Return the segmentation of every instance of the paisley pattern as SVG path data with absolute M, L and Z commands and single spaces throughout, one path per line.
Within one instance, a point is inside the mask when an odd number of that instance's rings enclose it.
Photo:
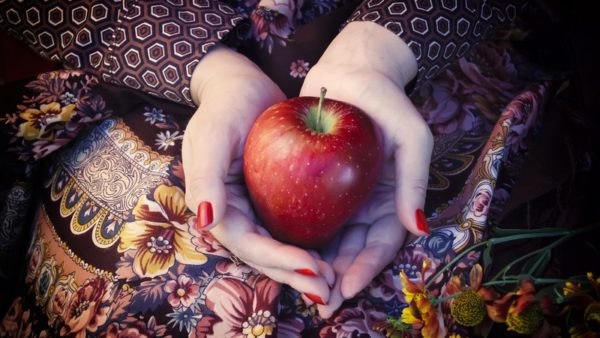
M 164 101 L 153 101 L 122 88 L 99 85 L 87 74 L 75 71 L 45 74 L 22 88 L 22 102 L 11 108 L 18 112 L 40 104 L 31 97 L 50 102 L 62 96 L 76 107 L 68 120 L 54 122 L 52 137 L 28 139 L 19 133 L 20 125 L 28 123 L 27 116 L 5 114 L 3 131 L 16 164 L 21 159 L 48 159 L 40 201 L 36 206 L 35 228 L 28 252 L 24 283 L 13 299 L 11 307 L 0 324 L 0 336 L 50 336 L 65 335 L 99 337 L 125 335 L 136 336 L 239 337 L 343 337 L 361 335 L 383 337 L 375 327 L 389 315 L 398 316 L 406 305 L 399 273 L 403 270 L 411 280 L 420 280 L 423 261 L 430 260 L 432 273 L 474 244 L 485 238 L 500 176 L 506 166 L 515 166 L 523 156 L 538 124 L 550 83 L 541 78 L 531 78 L 527 66 L 516 62 L 512 51 L 492 44 L 483 44 L 439 77 L 425 84 L 412 94 L 412 99 L 434 131 L 435 143 L 426 211 L 434 228 L 430 237 L 417 239 L 399 251 L 395 259 L 364 291 L 348 302 L 329 320 L 320 319 L 313 307 L 307 307 L 295 291 L 272 281 L 236 259 L 209 234 L 199 233 L 192 226 L 195 216 L 186 208 L 183 196 L 184 180 L 180 155 L 182 129 L 190 115 L 190 109 Z M 451 276 L 467 273 L 480 257 L 476 251 L 462 258 L 453 270 L 442 273 L 432 283 L 432 293 L 439 296 Z M 452 316 L 444 316 L 443 325 L 449 333 L 467 335 L 467 329 L 453 322 Z M 66 96 L 81 81 L 92 81 L 94 85 L 70 98 Z M 507 59 L 513 67 L 491 69 L 489 60 Z M 504 96 L 496 96 L 498 86 L 503 86 Z M 123 102 L 110 97 L 128 97 Z M 502 185 L 503 192 L 511 185 Z
M 143 145 L 122 122 L 109 118 L 92 130 L 87 138 L 79 141 L 70 149 L 60 155 L 58 162 L 61 166 L 46 185 L 50 187 L 51 199 L 60 203 L 60 215 L 66 218 L 72 215 L 70 229 L 75 234 L 82 234 L 93 228 L 93 243 L 99 247 L 109 247 L 117 241 L 121 227 L 140 197 L 148 193 L 151 188 L 164 181 L 168 175 L 168 168 L 171 157 L 162 157 Z

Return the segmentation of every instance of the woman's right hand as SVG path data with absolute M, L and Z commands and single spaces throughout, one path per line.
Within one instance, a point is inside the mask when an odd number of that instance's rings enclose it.
M 197 230 L 208 231 L 235 256 L 272 279 L 291 286 L 313 301 L 320 299 L 325 303 L 329 296 L 329 285 L 334 281 L 334 273 L 327 263 L 313 258 L 309 252 L 294 246 L 281 243 L 273 239 L 261 226 L 257 225 L 243 180 L 242 154 L 245 141 L 253 122 L 260 113 L 273 104 L 284 100 L 285 96 L 275 83 L 270 80 L 254 63 L 240 54 L 226 47 L 216 46 L 203 58 L 194 71 L 192 78 L 191 91 L 193 100 L 199 107 L 187 125 L 184 136 L 182 152 L 186 189 L 186 203 L 190 209 L 197 212 Z

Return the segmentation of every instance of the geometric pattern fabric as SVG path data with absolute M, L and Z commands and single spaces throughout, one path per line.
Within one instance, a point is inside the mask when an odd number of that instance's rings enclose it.
M 418 80 L 431 79 L 454 60 L 464 55 L 476 44 L 486 38 L 493 29 L 504 23 L 513 21 L 526 5 L 526 1 L 510 0 L 483 1 L 479 0 L 365 0 L 354 12 L 348 21 L 371 21 L 382 25 L 405 41 L 412 50 L 417 59 L 418 65 Z
M 94 1 L 83 0 L 69 1 L 0 1 L 0 25 L 14 35 L 23 39 L 43 56 L 56 61 L 67 61 L 69 66 L 75 68 L 83 67 L 96 72 L 105 81 L 134 88 L 173 101 L 193 105 L 189 90 L 190 79 L 194 68 L 204 54 L 227 34 L 244 17 L 235 13 L 232 8 L 218 1 L 206 0 Z
M 104 81 L 126 86 L 177 102 L 192 105 L 189 86 L 193 69 L 213 45 L 224 38 L 245 16 L 236 12 L 229 6 L 217 0 L 156 0 L 140 1 L 134 0 L 90 2 L 86 0 L 62 1 L 0 1 L 0 26 L 25 40 L 41 54 L 53 60 L 65 60 L 74 68 L 84 67 L 95 71 Z M 431 79 L 454 60 L 463 55 L 499 25 L 512 21 L 528 4 L 523 0 L 490 1 L 470 0 L 364 0 L 347 21 L 371 21 L 380 24 L 404 40 L 416 56 L 418 64 L 418 80 Z M 301 0 L 288 0 L 295 3 Z

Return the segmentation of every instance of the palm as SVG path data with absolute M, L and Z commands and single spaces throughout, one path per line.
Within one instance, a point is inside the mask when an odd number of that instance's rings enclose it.
M 331 98 L 341 100 L 359 107 L 372 118 L 381 129 L 384 140 L 384 154 L 386 160 L 380 180 L 368 200 L 342 230 L 334 242 L 321 253 L 324 259 L 330 263 L 336 274 L 336 282 L 331 292 L 329 303 L 325 306 L 319 306 L 320 315 L 327 318 L 339 307 L 344 300 L 352 297 L 369 284 L 384 267 L 391 262 L 406 239 L 407 230 L 419 235 L 423 234 L 423 230 L 418 228 L 415 220 L 416 210 L 421 208 L 424 202 L 428 168 L 432 144 L 429 129 L 401 88 L 387 77 L 377 72 L 368 74 L 348 69 L 343 66 L 337 67 L 316 65 L 307 76 L 302 89 L 304 95 L 314 96 L 320 86 L 326 86 Z
M 252 124 L 256 117 L 269 106 L 284 99 L 280 90 L 265 77 L 260 76 L 251 80 L 243 76 L 238 79 L 232 78 L 220 82 L 222 89 L 207 97 L 200 105 L 198 110 L 189 123 L 186 130 L 183 149 L 184 169 L 186 174 L 187 202 L 189 206 L 197 206 L 202 201 L 211 201 L 214 212 L 214 220 L 209 228 L 214 237 L 235 256 L 258 271 L 279 282 L 288 284 L 301 292 L 310 293 L 327 300 L 329 293 L 326 279 L 333 280 L 333 272 L 325 262 L 316 260 L 305 250 L 276 241 L 257 223 L 243 179 L 243 146 Z M 321 274 L 319 277 L 307 277 L 294 271 L 307 269 Z M 236 100 L 231 100 L 231 93 L 235 93 Z

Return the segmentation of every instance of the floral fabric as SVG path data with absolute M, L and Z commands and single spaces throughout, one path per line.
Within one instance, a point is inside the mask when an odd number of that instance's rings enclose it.
M 153 337 L 384 337 L 378 327 L 389 315 L 399 317 L 410 303 L 422 298 L 418 284 L 433 277 L 440 267 L 485 237 L 490 218 L 502 209 L 518 171 L 518 166 L 538 125 L 552 86 L 509 48 L 485 42 L 433 80 L 422 84 L 410 97 L 434 131 L 435 142 L 426 210 L 432 228 L 432 236 L 416 239 L 398 253 L 394 261 L 361 293 L 346 303 L 328 321 L 318 317 L 314 307 L 307 307 L 296 291 L 272 281 L 239 261 L 211 236 L 194 230 L 195 215 L 184 206 L 184 178 L 180 154 L 182 134 L 193 109 L 131 90 L 100 83 L 95 75 L 79 71 L 62 71 L 43 74 L 16 90 L 18 103 L 1 107 L 2 146 L 9 150 L 6 164 L 12 168 L 35 160 L 43 164 L 43 186 L 36 192 L 34 226 L 25 263 L 24 284 L 12 294 L 12 304 L 0 324 L 0 336 Z M 464 256 L 452 271 L 444 271 L 433 278 L 430 293 L 444 295 L 452 275 L 468 275 L 480 256 L 476 251 Z M 468 330 L 445 312 L 438 317 L 406 318 L 418 324 L 418 320 L 438 336 L 454 334 L 468 335 Z M 300 52 L 289 74 L 300 76 L 307 63 Z M 410 294 L 401 290 L 414 284 Z

